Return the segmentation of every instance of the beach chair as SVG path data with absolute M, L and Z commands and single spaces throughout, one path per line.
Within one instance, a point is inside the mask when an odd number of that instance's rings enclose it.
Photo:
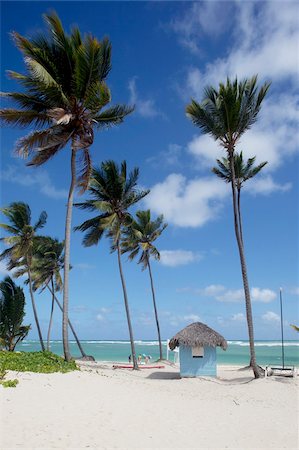
M 291 377 L 295 378 L 298 374 L 297 369 L 295 366 L 287 366 L 277 367 L 267 366 L 265 369 L 265 377 L 272 376 L 276 376 Z

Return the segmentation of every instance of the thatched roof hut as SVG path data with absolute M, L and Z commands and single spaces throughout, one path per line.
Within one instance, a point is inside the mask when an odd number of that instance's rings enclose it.
M 189 325 L 175 335 L 169 342 L 169 348 L 172 350 L 181 345 L 193 347 L 208 346 L 214 347 L 219 346 L 225 351 L 227 347 L 227 343 L 225 339 L 218 333 L 206 325 L 200 322 L 196 322 Z

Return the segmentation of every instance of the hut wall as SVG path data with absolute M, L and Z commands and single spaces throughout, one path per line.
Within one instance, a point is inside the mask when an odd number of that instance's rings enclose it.
M 192 355 L 192 347 L 188 346 L 184 346 L 180 345 L 180 373 L 182 377 L 189 377 L 212 376 L 217 376 L 216 365 L 216 348 L 209 346 L 204 346 L 204 356 L 201 358 L 194 358 Z

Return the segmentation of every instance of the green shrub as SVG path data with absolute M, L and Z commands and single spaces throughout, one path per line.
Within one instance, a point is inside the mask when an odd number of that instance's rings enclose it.
M 13 352 L 0 351 L 0 373 L 6 370 L 10 370 L 22 372 L 27 372 L 47 373 L 60 372 L 64 373 L 75 370 L 79 370 L 75 362 L 75 361 L 66 362 L 63 358 L 50 352 Z
M 14 379 L 12 380 L 0 381 L 0 383 L 4 388 L 11 387 L 16 387 L 16 385 L 20 382 L 16 379 Z

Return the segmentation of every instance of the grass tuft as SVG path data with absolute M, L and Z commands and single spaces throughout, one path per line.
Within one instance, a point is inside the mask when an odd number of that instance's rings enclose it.
M 10 380 L 0 381 L 0 384 L 5 388 L 12 387 L 16 387 L 16 385 L 20 382 L 16 379 L 12 379 L 14 380 Z

